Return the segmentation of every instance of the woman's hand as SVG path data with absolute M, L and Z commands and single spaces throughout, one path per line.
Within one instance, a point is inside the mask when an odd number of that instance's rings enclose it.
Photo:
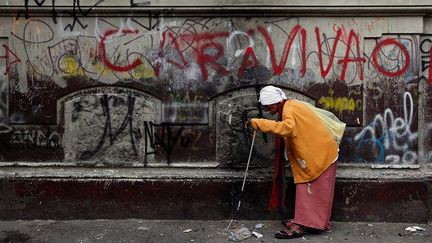
M 245 128 L 247 129 L 249 124 L 250 124 L 250 120 L 249 120 L 245 122 L 244 127 Z
M 245 122 L 244 127 L 247 128 L 248 128 L 249 123 L 251 125 L 253 129 L 258 131 L 259 130 L 255 120 L 257 119 L 255 118 L 253 118 Z

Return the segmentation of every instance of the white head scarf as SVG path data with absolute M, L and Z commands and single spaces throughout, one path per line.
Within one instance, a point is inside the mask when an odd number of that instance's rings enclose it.
M 281 89 L 274 86 L 268 85 L 270 86 L 265 86 L 262 90 L 261 88 L 259 102 L 263 105 L 269 105 L 278 103 L 283 100 L 287 99 L 286 95 L 285 94 Z

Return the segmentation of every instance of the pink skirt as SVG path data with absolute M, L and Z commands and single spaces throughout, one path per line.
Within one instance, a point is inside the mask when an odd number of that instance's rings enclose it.
M 337 161 L 333 162 L 323 174 L 313 181 L 306 183 L 302 183 L 296 184 L 295 214 L 294 222 L 297 224 L 317 229 L 324 230 L 329 223 L 331 215 L 334 194 L 335 180 L 336 175 Z

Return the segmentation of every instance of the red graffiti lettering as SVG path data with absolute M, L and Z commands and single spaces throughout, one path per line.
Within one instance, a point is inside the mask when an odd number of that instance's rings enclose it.
M 190 43 L 194 41 L 198 43 L 196 50 L 195 48 L 197 62 L 200 66 L 201 71 L 203 80 L 208 80 L 208 73 L 206 65 L 208 64 L 223 75 L 228 75 L 228 69 L 218 62 L 218 59 L 224 55 L 224 49 L 223 45 L 218 43 L 214 42 L 214 39 L 225 38 L 229 36 L 229 32 L 217 32 L 215 33 L 204 33 L 195 35 L 187 34 L 181 35 L 182 39 L 188 43 Z M 212 54 L 208 54 L 209 51 Z
M 327 69 L 324 69 L 323 64 L 322 52 L 320 36 L 319 30 L 316 26 L 315 31 L 318 47 L 318 55 L 320 66 L 321 75 L 324 79 L 326 77 L 329 72 L 331 67 L 332 67 L 338 42 L 341 35 L 341 29 L 339 28 L 336 35 L 334 42 L 333 40 L 333 45 L 331 50 L 329 58 L 329 62 L 326 68 Z
M 340 77 L 340 80 L 345 80 L 345 76 L 348 65 L 348 63 L 353 62 L 357 62 L 359 67 L 358 66 L 359 74 L 359 79 L 363 81 L 363 63 L 365 62 L 365 58 L 360 57 L 360 53 L 359 39 L 355 32 L 352 29 L 349 34 L 347 47 L 344 59 L 338 61 L 338 64 L 343 64 L 343 66 Z M 349 57 L 350 53 L 353 39 L 354 37 L 356 48 L 356 56 L 358 57 L 351 58 Z
M 164 57 L 164 49 L 166 38 L 166 32 L 165 30 L 162 34 L 162 36 L 159 47 L 159 51 L 158 53 L 159 59 L 155 62 L 154 66 L 154 70 L 157 77 L 158 75 L 159 77 L 161 65 L 162 61 L 161 61 Z
M 221 38 L 225 38 L 229 36 L 228 32 L 205 33 L 197 34 L 182 34 L 175 36 L 175 33 L 168 33 L 171 43 L 167 43 L 166 32 L 163 32 L 159 53 L 161 59 L 165 58 L 164 49 L 166 45 L 171 44 L 177 52 L 176 57 L 179 57 L 180 61 L 176 61 L 170 58 L 166 58 L 167 62 L 171 63 L 181 69 L 186 68 L 189 63 L 184 56 L 181 49 L 183 45 L 189 46 L 195 53 L 196 58 L 201 70 L 203 79 L 207 80 L 208 76 L 207 65 L 209 65 L 218 71 L 223 75 L 228 75 L 228 69 L 218 62 L 218 59 L 224 55 L 224 46 L 213 41 L 214 39 Z M 159 75 L 160 63 L 156 63 L 155 68 L 155 72 Z
M 344 25 L 342 24 L 339 26 L 338 27 L 335 23 L 333 26 L 333 30 L 336 32 L 342 31 L 341 32 L 341 40 L 345 41 L 346 42 L 347 42 L 349 37 L 348 38 L 347 31 Z
M 392 38 L 391 38 L 378 42 L 373 51 L 371 55 L 372 57 L 372 62 L 377 70 L 385 75 L 389 77 L 394 77 L 402 75 L 408 68 L 410 64 L 410 59 L 408 51 L 405 46 L 396 40 Z M 404 56 L 406 61 L 403 67 L 398 71 L 394 72 L 388 71 L 384 68 L 381 65 L 378 61 L 378 54 L 383 46 L 387 46 L 388 45 L 394 45 L 398 47 L 402 52 Z
M 242 62 L 239 68 L 238 73 L 238 77 L 243 77 L 245 69 L 253 67 L 257 67 L 259 64 L 256 54 L 254 50 L 250 45 L 249 47 L 247 47 L 243 56 Z M 253 29 L 250 29 L 246 32 L 251 39 L 255 32 Z M 252 58 L 252 60 L 249 59 Z
M 6 65 L 4 73 L 4 75 L 8 74 L 10 70 L 11 65 L 16 64 L 21 62 L 21 60 L 15 53 L 10 50 L 8 46 L 3 44 L 2 47 L 4 48 L 5 54 L 4 56 L 0 56 L 0 59 L 5 59 Z M 9 53 L 11 53 L 15 59 L 11 62 L 9 62 Z
M 119 66 L 112 63 L 111 62 L 108 57 L 106 53 L 105 44 L 107 37 L 111 36 L 118 33 L 119 32 L 119 30 L 115 29 L 111 29 L 111 30 L 106 31 L 102 37 L 99 43 L 98 48 L 104 64 L 110 69 L 114 71 L 121 72 L 126 72 L 135 68 L 141 64 L 142 64 L 141 60 L 137 59 L 134 60 L 131 64 L 123 66 Z M 124 34 L 134 34 L 138 33 L 138 30 L 124 29 L 120 30 L 121 31 L 120 32 Z
M 201 45 L 198 47 L 197 56 L 197 61 L 200 66 L 204 81 L 208 79 L 208 74 L 206 66 L 207 63 L 218 71 L 223 75 L 227 75 L 228 71 L 224 66 L 217 62 L 218 59 L 222 56 L 223 56 L 224 50 L 223 45 L 213 42 L 209 42 L 211 43 L 206 43 Z M 206 53 L 206 50 L 210 50 L 212 49 L 216 50 L 216 51 L 215 55 L 210 55 Z
M 239 77 L 243 77 L 245 69 L 248 68 L 253 67 L 257 67 L 259 64 L 255 53 L 252 47 L 247 47 L 249 48 L 246 48 L 241 65 L 239 69 L 238 74 Z M 252 60 L 248 60 L 251 58 L 252 58 Z
M 269 49 L 273 69 L 275 75 L 280 75 L 285 67 L 286 63 L 293 41 L 300 30 L 301 35 L 302 49 L 301 53 L 302 65 L 301 73 L 302 77 L 305 73 L 306 69 L 305 46 L 306 48 L 306 31 L 299 25 L 295 25 L 292 29 L 285 43 L 284 50 L 279 64 L 276 64 L 276 60 L 274 48 L 271 38 L 267 31 L 262 27 L 258 25 L 258 30 L 264 37 Z

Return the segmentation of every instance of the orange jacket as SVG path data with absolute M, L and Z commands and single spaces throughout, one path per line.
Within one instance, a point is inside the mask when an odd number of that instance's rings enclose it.
M 269 132 L 284 138 L 286 149 L 291 166 L 295 183 L 303 183 L 312 181 L 321 175 L 338 157 L 338 146 L 328 130 L 319 118 L 313 113 L 309 107 L 295 100 L 287 100 L 283 108 L 282 115 L 282 121 L 278 121 L 256 118 L 251 119 L 251 124 L 254 129 L 264 132 Z

